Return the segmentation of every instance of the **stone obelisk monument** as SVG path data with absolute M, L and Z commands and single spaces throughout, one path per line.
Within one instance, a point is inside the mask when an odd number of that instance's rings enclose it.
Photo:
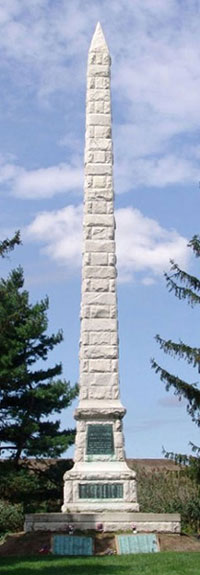
M 180 533 L 180 514 L 170 514 L 138 513 L 135 473 L 127 466 L 125 459 L 122 420 L 125 413 L 119 395 L 118 344 L 117 301 L 116 288 L 115 230 L 113 196 L 111 114 L 110 81 L 110 56 L 100 24 L 98 24 L 90 46 L 88 64 L 86 116 L 84 226 L 82 280 L 80 357 L 80 399 L 75 414 L 77 426 L 74 467 L 64 475 L 64 501 L 61 513 L 27 514 L 25 520 L 25 531 L 49 530 L 54 532 L 63 531 L 72 523 L 74 528 L 83 530 L 96 529 L 99 521 L 106 531 L 131 530 L 134 523 L 139 531 Z
M 110 74 L 111 59 L 101 26 L 98 22 L 89 51 L 87 77 L 85 163 L 84 218 L 81 318 L 80 358 L 80 401 L 75 413 L 77 424 L 74 465 L 73 469 L 64 475 L 64 497 L 63 512 L 93 512 L 114 509 L 132 511 L 138 510 L 136 491 L 135 473 L 129 469 L 125 461 L 122 422 L 125 410 L 121 403 L 119 395 L 117 295 L 116 290 L 115 223 L 114 214 L 113 169 L 111 114 Z

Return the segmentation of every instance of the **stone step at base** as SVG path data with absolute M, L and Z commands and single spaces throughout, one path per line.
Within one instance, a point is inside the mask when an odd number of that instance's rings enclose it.
M 104 531 L 108 532 L 127 531 L 132 531 L 134 527 L 137 532 L 142 532 L 151 533 L 155 532 L 160 533 L 175 533 L 180 534 L 181 526 L 181 519 L 180 514 L 157 514 L 151 513 L 127 512 L 111 511 L 113 512 L 91 513 L 55 513 L 27 514 L 25 517 L 25 523 L 24 528 L 26 532 L 35 531 L 67 532 L 68 525 L 72 524 L 75 529 L 79 529 L 85 531 L 90 529 L 96 531 L 98 523 L 102 523 Z

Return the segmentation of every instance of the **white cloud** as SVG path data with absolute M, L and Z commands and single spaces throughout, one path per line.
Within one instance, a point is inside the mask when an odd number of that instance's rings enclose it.
M 123 154 L 121 154 L 122 160 L 120 160 L 120 155 L 118 155 L 118 161 L 115 170 L 116 192 L 121 193 L 126 192 L 131 189 L 138 187 L 154 187 L 163 188 L 172 184 L 187 184 L 194 181 L 198 187 L 200 172 L 197 162 L 179 157 L 174 154 L 160 156 L 137 158 L 131 157 L 131 151 L 129 145 L 129 141 L 127 138 L 126 145 L 129 151 L 123 160 Z
M 63 209 L 57 211 L 47 212 L 43 212 L 36 216 L 35 220 L 25 229 L 25 236 L 40 241 L 45 244 L 45 246 L 42 251 L 53 259 L 61 263 L 66 264 L 75 269 L 80 266 L 81 260 L 82 211 L 82 206 L 76 206 L 70 205 Z
M 66 115 L 73 113 L 74 125 L 78 123 L 83 104 L 83 98 L 80 105 L 80 96 L 85 86 L 86 61 L 88 48 L 96 21 L 101 19 L 113 58 L 112 79 L 115 131 L 116 191 L 126 191 L 137 185 L 162 187 L 172 184 L 184 184 L 199 179 L 198 155 L 190 153 L 191 138 L 195 136 L 199 128 L 200 106 L 200 73 L 199 69 L 200 51 L 199 21 L 200 1 L 181 2 L 177 0 L 136 0 L 100 1 L 60 0 L 59 3 L 46 0 L 8 0 L 0 4 L 0 42 L 1 64 L 4 76 L 6 71 L 11 82 L 46 103 L 51 95 L 66 94 Z M 67 137 L 65 133 L 59 140 L 64 143 Z M 23 188 L 23 173 L 20 181 Z
M 119 277 L 120 281 L 130 282 L 138 278 L 146 285 L 150 285 L 168 268 L 171 257 L 184 266 L 187 266 L 188 257 L 187 240 L 181 236 L 176 231 L 163 229 L 155 220 L 146 217 L 138 210 L 129 207 L 116 211 L 117 230 L 116 237 Z M 71 206 L 52 212 L 44 212 L 38 215 L 32 223 L 26 230 L 26 234 L 29 238 L 41 241 L 45 246 L 42 251 L 59 263 L 70 266 L 74 269 L 80 266 L 81 256 L 82 206 Z
M 5 184 L 9 186 L 13 195 L 23 199 L 32 199 L 49 198 L 58 193 L 65 193 L 73 191 L 80 191 L 82 184 L 82 171 L 80 167 L 76 165 L 59 164 L 54 166 L 32 170 L 26 170 L 22 167 L 15 164 L 3 163 L 0 166 L 0 184 Z
M 82 172 L 80 168 L 70 166 L 63 164 L 55 166 L 51 166 L 47 168 L 42 168 L 37 170 L 27 171 L 23 171 L 18 177 L 15 183 L 14 190 L 14 194 L 22 198 L 28 199 L 47 198 L 51 197 L 57 193 L 59 193 L 76 190 L 80 189 L 82 182 Z
M 186 267 L 188 258 L 187 240 L 175 231 L 162 228 L 156 220 L 146 217 L 138 210 L 129 207 L 116 210 L 117 236 L 117 252 L 119 272 L 123 274 L 123 279 L 126 279 L 126 273 L 129 281 L 131 273 L 132 280 L 137 272 L 145 274 L 141 281 L 147 285 L 150 285 L 157 275 L 162 274 L 169 266 L 169 260 L 174 259 L 182 265 Z

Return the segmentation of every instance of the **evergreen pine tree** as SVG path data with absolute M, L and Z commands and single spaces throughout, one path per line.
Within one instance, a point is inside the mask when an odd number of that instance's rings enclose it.
M 160 378 L 164 383 L 167 391 L 173 388 L 174 394 L 180 398 L 185 398 L 187 402 L 187 410 L 194 423 L 200 426 L 200 387 L 199 382 L 190 383 L 170 373 L 162 367 L 153 359 L 151 363 L 155 372 L 159 374 Z M 181 300 L 186 300 L 193 308 L 200 303 L 200 282 L 199 278 L 189 274 L 172 261 L 170 273 L 165 275 L 168 289 L 173 292 Z M 200 372 L 200 348 L 191 346 L 181 340 L 177 342 L 162 339 L 158 334 L 156 340 L 161 348 L 165 353 L 177 358 L 186 360 L 187 363 L 190 364 Z M 192 464 L 193 469 L 195 469 L 196 475 L 200 478 L 200 447 L 191 444 L 194 456 L 191 456 L 169 453 L 165 455 L 172 457 L 179 461 Z M 195 235 L 189 243 L 189 247 L 193 250 L 194 255 L 198 258 L 200 257 L 200 236 Z
M 0 440 L 1 450 L 7 449 L 18 464 L 21 455 L 32 456 L 43 456 L 56 457 L 65 451 L 68 446 L 74 442 L 74 430 L 68 429 L 60 430 L 60 419 L 52 421 L 50 417 L 70 405 L 77 392 L 77 385 L 71 388 L 69 382 L 60 378 L 62 370 L 61 364 L 57 364 L 52 367 L 44 368 L 43 361 L 47 360 L 48 352 L 63 340 L 62 332 L 50 335 L 46 333 L 48 325 L 47 312 L 49 303 L 47 298 L 33 305 L 29 301 L 29 292 L 23 289 L 24 282 L 23 271 L 21 266 L 11 272 L 8 278 L 0 280 Z M 7 240 L 1 243 L 2 254 L 12 248 Z

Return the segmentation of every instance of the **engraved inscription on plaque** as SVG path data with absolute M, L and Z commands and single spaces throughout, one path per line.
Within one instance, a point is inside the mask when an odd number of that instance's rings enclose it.
M 87 446 L 86 451 L 87 455 L 112 455 L 114 452 L 113 428 L 112 424 L 89 424 L 87 432 Z
M 79 484 L 79 498 L 84 499 L 114 499 L 123 498 L 123 484 L 118 483 L 108 484 L 104 483 L 100 484 L 89 483 L 91 484 Z

